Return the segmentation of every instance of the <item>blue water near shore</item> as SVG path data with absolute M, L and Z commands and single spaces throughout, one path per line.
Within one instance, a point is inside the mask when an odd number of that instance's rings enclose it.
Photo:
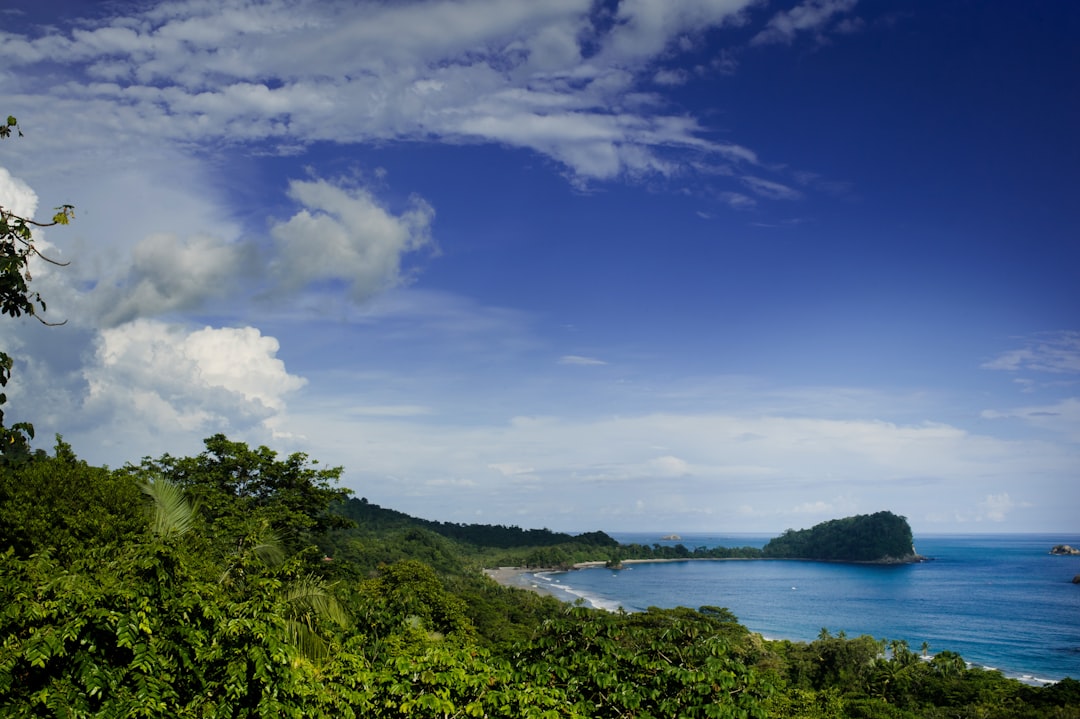
M 1080 535 L 1024 535 L 959 535 L 916 537 L 916 550 L 934 561 L 901 566 L 874 566 L 779 560 L 757 561 L 695 561 L 631 564 L 619 571 L 600 568 L 537 575 L 531 580 L 570 600 L 580 598 L 598 608 L 640 611 L 650 606 L 664 607 L 713 605 L 729 608 L 746 627 L 769 638 L 812 641 L 823 628 L 853 636 L 867 634 L 879 639 L 903 639 L 917 652 L 926 641 L 932 652 L 948 650 L 961 654 L 969 663 L 989 667 L 1033 683 L 1080 677 L 1080 587 L 1070 582 L 1080 571 L 1080 557 L 1049 555 L 1050 547 L 1064 542 L 1080 548 Z M 683 535 L 681 543 L 691 549 L 700 546 L 763 546 L 769 537 L 762 535 Z M 664 544 L 656 534 L 611 534 L 621 543 Z

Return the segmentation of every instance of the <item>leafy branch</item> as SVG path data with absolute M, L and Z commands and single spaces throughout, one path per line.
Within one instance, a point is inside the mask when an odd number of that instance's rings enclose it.
M 44 255 L 34 244 L 33 232 L 35 228 L 45 228 L 60 225 L 68 225 L 74 217 L 74 206 L 66 204 L 57 207 L 50 221 L 43 222 L 19 215 L 0 206 L 0 312 L 14 318 L 29 315 L 48 326 L 63 325 L 66 321 L 53 323 L 45 320 L 38 314 L 46 311 L 46 304 L 40 293 L 31 290 L 29 284 L 33 280 L 29 266 L 33 256 L 55 266 L 67 266 L 67 262 L 61 262 Z M 19 422 L 9 428 L 4 426 L 4 413 L 0 409 L 0 453 L 5 461 L 21 460 L 29 453 L 29 441 L 34 438 L 34 428 L 29 422 Z M 0 351 L 0 386 L 6 386 L 11 376 L 14 360 L 6 352 Z M 0 138 L 8 138 L 14 132 L 22 136 L 16 117 L 8 116 L 6 123 L 0 124 Z M 0 392 L 0 407 L 7 402 L 6 394 Z

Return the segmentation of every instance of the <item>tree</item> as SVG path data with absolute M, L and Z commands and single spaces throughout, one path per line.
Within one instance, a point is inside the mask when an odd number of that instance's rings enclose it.
M 77 458 L 69 445 L 57 435 L 55 456 L 38 458 L 31 462 L 0 465 L 0 551 L 12 547 L 17 557 L 29 558 L 32 554 L 48 550 L 58 562 L 64 563 L 84 554 L 88 548 L 127 542 L 144 531 L 145 514 L 137 484 L 125 473 L 92 466 Z
M 47 324 L 37 313 L 46 311 L 46 305 L 39 293 L 30 290 L 29 284 L 32 279 L 29 269 L 29 263 L 33 256 L 54 265 L 66 265 L 40 253 L 34 245 L 33 229 L 58 225 L 67 225 L 73 217 L 73 205 L 63 205 L 57 208 L 50 222 L 40 222 L 15 214 L 0 205 L 0 312 L 15 318 L 25 315 L 32 316 Z M 0 409 L 0 455 L 7 462 L 22 460 L 29 454 L 29 441 L 34 438 L 34 428 L 30 422 L 18 422 L 9 427 L 4 426 L 4 411 Z M 0 350 L 0 386 L 6 386 L 11 376 L 13 358 Z M 0 125 L 0 138 L 8 138 L 14 129 L 21 136 L 16 117 L 8 116 L 6 124 Z M 6 394 L 0 392 L 0 407 L 7 402 Z
M 199 507 L 211 526 L 211 531 L 234 540 L 250 532 L 253 527 L 264 526 L 285 543 L 290 551 L 325 541 L 325 533 L 332 528 L 350 526 L 350 521 L 331 509 L 346 500 L 351 491 L 335 486 L 343 470 L 339 467 L 316 468 L 304 453 L 294 453 L 282 460 L 274 451 L 264 446 L 254 449 L 218 434 L 204 440 L 206 450 L 196 457 L 176 458 L 167 454 L 156 460 L 145 457 L 138 467 L 128 466 L 127 471 L 144 480 L 163 478 L 178 485 Z

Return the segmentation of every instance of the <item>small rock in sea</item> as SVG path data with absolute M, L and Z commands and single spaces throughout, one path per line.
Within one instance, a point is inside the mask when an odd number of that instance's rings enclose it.
M 1049 553 L 1055 555 L 1080 555 L 1080 549 L 1074 548 L 1067 544 L 1059 544 L 1061 545 L 1056 545 L 1051 549 Z
M 1080 584 L 1080 574 L 1078 574 L 1072 579 L 1072 583 L 1076 584 Z

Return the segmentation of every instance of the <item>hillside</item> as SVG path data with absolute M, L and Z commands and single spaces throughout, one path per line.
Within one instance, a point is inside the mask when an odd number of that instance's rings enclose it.
M 422 519 L 369 502 L 366 498 L 351 498 L 336 508 L 341 514 L 361 526 L 370 529 L 388 530 L 411 526 L 426 529 L 451 539 L 482 547 L 507 549 L 526 547 L 547 547 L 570 543 L 593 546 L 600 548 L 618 546 L 617 541 L 601 531 L 573 535 L 544 529 L 523 529 L 517 526 L 493 525 L 470 523 L 453 523 Z

